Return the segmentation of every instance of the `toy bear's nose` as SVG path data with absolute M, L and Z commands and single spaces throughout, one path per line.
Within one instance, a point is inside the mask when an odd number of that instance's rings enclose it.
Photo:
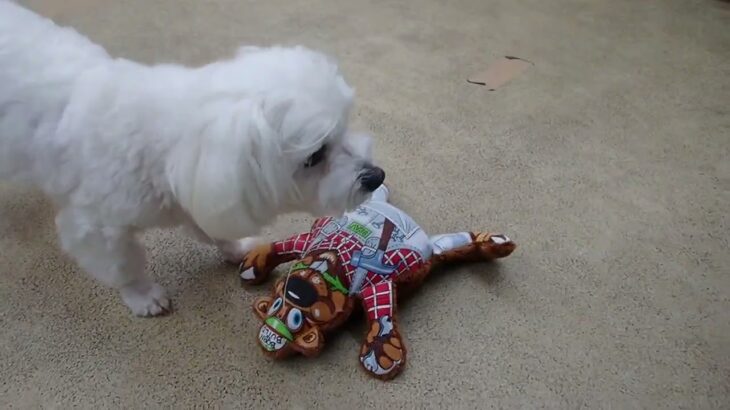
M 384 170 L 376 166 L 365 166 L 363 171 L 360 175 L 360 181 L 363 188 L 369 192 L 373 192 L 379 187 L 381 186 L 385 178 L 385 174 Z
M 285 287 L 285 295 L 287 300 L 297 306 L 304 307 L 312 306 L 317 300 L 318 295 L 317 292 L 309 282 L 295 275 L 293 275 L 287 279 Z

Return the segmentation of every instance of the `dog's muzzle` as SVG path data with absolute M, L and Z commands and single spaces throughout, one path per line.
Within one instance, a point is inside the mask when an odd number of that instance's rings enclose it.
M 376 166 L 366 165 L 359 178 L 361 184 L 363 188 L 369 192 L 373 192 L 374 191 L 381 186 L 385 179 L 385 174 L 384 170 Z

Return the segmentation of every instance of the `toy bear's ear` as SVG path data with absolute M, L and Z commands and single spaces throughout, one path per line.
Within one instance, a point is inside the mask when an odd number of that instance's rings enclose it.
M 264 321 L 268 316 L 268 311 L 272 301 L 272 297 L 260 297 L 255 300 L 253 306 L 254 312 Z
M 324 343 L 324 339 L 322 334 L 318 327 L 313 326 L 304 332 L 298 335 L 292 344 L 292 348 L 303 355 L 309 357 L 317 355 L 320 351 Z

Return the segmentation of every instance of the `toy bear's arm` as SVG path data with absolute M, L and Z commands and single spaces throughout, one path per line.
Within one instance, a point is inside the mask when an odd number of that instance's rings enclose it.
M 460 232 L 432 236 L 430 240 L 434 251 L 431 257 L 420 269 L 411 269 L 399 275 L 396 282 L 400 285 L 400 290 L 409 293 L 420 285 L 432 269 L 445 264 L 465 263 L 487 261 L 506 257 L 512 253 L 517 246 L 507 235 L 482 232 Z
M 243 284 L 257 284 L 263 282 L 274 268 L 279 265 L 299 258 L 309 245 L 311 236 L 311 232 L 307 232 L 296 235 L 284 240 L 260 245 L 247 254 L 244 259 L 239 268 L 239 273 Z
M 395 316 L 396 302 L 396 285 L 391 281 L 385 281 L 377 284 L 371 284 L 362 288 L 360 295 L 365 313 L 368 320 L 368 330 L 360 351 L 360 362 L 364 369 L 377 378 L 384 380 L 391 379 L 401 372 L 406 363 L 406 350 L 401 337 Z
M 515 249 L 516 245 L 510 238 L 502 234 L 482 232 L 464 232 L 448 234 L 438 235 L 431 237 L 434 253 L 431 262 L 435 264 L 486 261 L 506 257 L 512 253 Z

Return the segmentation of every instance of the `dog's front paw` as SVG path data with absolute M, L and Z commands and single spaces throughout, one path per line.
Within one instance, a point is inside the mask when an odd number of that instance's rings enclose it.
M 250 252 L 258 246 L 262 244 L 262 242 L 259 238 L 253 237 L 248 237 L 234 241 L 217 241 L 218 247 L 223 256 L 224 260 L 228 263 L 236 265 L 240 265 L 246 256 Z
M 147 317 L 163 315 L 171 312 L 172 308 L 171 300 L 166 296 L 166 292 L 160 285 L 150 282 L 137 283 L 123 287 L 120 291 L 124 303 L 131 309 L 132 313 L 138 316 Z

